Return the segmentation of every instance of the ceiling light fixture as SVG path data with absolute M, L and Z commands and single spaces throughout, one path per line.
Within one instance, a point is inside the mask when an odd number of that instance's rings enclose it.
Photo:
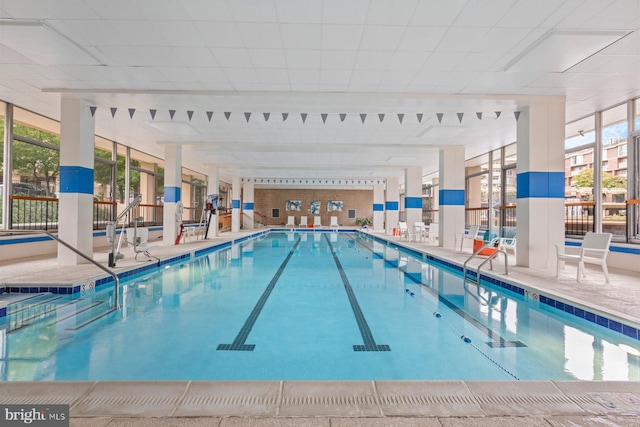
M 0 43 L 39 64 L 48 65 L 59 65 L 63 64 L 74 65 L 104 65 L 99 59 L 78 43 L 61 33 L 44 21 L 0 19 Z

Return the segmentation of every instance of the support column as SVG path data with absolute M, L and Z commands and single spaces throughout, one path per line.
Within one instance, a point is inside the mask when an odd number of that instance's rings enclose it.
M 231 232 L 238 232 L 240 231 L 241 197 L 241 190 L 240 177 L 234 176 L 232 179 L 232 223 Z
M 415 223 L 422 221 L 422 167 L 410 167 L 405 169 L 405 201 L 406 223 L 411 230 Z
M 179 232 L 179 224 L 182 220 L 182 215 L 178 214 L 177 203 L 181 201 L 181 146 L 169 144 L 165 146 L 164 196 L 163 221 L 163 245 L 169 246 L 174 245 Z
M 384 231 L 384 184 L 375 184 L 373 190 L 373 222 L 372 227 L 373 231 Z
M 564 147 L 565 121 L 565 102 L 561 101 L 547 104 L 533 104 L 521 111 L 517 125 L 517 205 L 516 209 L 517 219 L 517 257 L 516 262 L 520 266 L 538 269 L 552 269 L 556 264 L 555 245 L 564 243 Z
M 208 165 L 208 174 L 207 195 L 212 195 L 216 194 L 219 195 L 219 180 L 218 167 L 215 165 Z M 207 237 L 208 239 L 216 237 L 218 234 L 218 216 L 217 212 L 211 216 Z
M 89 105 L 86 101 L 62 97 L 61 106 L 60 180 L 59 209 L 59 224 L 58 229 L 60 238 L 86 255 L 92 258 L 93 252 L 93 228 L 92 224 L 93 206 L 95 123 L 90 111 Z M 59 265 L 76 265 L 87 261 L 58 243 L 58 255 L 57 260 Z
M 243 228 L 247 230 L 254 230 L 254 183 L 243 183 L 243 195 L 242 193 L 243 200 L 243 211 L 242 209 L 243 217 Z
M 448 147 L 440 150 L 439 159 L 439 180 L 440 186 L 438 198 L 439 200 L 439 246 L 449 248 L 454 248 L 456 235 L 462 233 L 465 227 L 465 154 L 464 147 L 454 147 Z
M 386 179 L 386 200 L 385 204 L 386 218 L 386 234 L 392 234 L 393 228 L 398 228 L 399 214 L 399 181 L 397 177 L 394 177 Z

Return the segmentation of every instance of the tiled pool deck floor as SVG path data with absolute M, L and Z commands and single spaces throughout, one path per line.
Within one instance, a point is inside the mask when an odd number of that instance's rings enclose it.
M 408 381 L 338 381 L 334 382 L 280 381 L 245 382 L 241 381 L 190 381 L 123 382 L 0 382 L 0 404 L 70 404 L 72 426 L 317 426 L 427 426 L 506 426 L 640 426 L 640 382 L 584 382 L 520 381 L 516 382 Z M 601 271 L 591 270 L 587 278 L 580 283 L 575 282 L 575 266 L 568 266 L 558 279 L 553 273 L 510 266 L 511 278 L 543 292 L 548 292 L 615 315 L 640 326 L 640 281 L 637 273 L 611 270 L 611 284 L 605 284 Z M 91 265 L 60 267 L 55 260 L 45 258 L 0 265 L 0 283 L 41 283 L 61 285 L 103 275 L 102 271 Z M 248 233 L 225 233 L 213 240 L 197 241 L 178 246 L 157 246 L 151 253 L 163 259 L 242 237 Z M 440 258 L 461 263 L 470 255 L 424 243 L 402 243 L 416 249 L 427 251 Z M 116 272 L 141 265 L 123 250 L 126 258 L 118 261 Z M 107 250 L 94 254 L 97 261 L 107 263 Z M 0 301 L 11 299 L 10 295 L 0 296 Z M 495 266 L 497 271 L 502 268 L 500 261 Z

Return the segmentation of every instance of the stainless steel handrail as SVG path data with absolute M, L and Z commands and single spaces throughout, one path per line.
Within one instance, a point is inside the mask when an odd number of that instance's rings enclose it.
M 493 271 L 492 260 L 497 257 L 498 253 L 502 253 L 504 255 L 505 269 L 505 275 L 508 275 L 508 254 L 503 250 L 498 249 L 480 264 L 478 266 L 476 270 L 476 283 L 480 284 L 480 270 L 487 262 L 491 262 L 491 269 Z M 463 267 L 463 281 L 466 282 L 467 278 L 467 265 L 469 261 L 476 257 L 479 253 L 483 251 L 487 247 L 482 247 L 475 252 L 464 262 Z
M 86 255 L 77 249 L 46 230 L 0 230 L 0 235 L 5 234 L 11 235 L 16 234 L 45 234 L 51 238 L 83 258 L 109 274 L 114 278 L 115 288 L 115 310 L 119 310 L 119 280 L 116 273 L 96 261 L 92 258 Z

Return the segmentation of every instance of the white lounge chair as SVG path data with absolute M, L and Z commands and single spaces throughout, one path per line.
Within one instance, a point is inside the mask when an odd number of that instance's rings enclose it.
M 307 228 L 308 226 L 307 216 L 301 216 L 300 218 L 300 222 L 299 227 L 303 228 Z
M 314 223 L 313 227 L 316 228 L 321 228 L 323 227 L 321 221 L 321 217 L 319 216 L 314 216 Z
M 420 240 L 428 238 L 428 234 L 426 226 L 424 222 L 420 221 L 421 222 L 415 222 L 414 225 L 414 232 L 416 233 L 416 237 Z
M 413 239 L 412 238 L 413 234 L 409 229 L 406 222 L 399 222 L 398 229 L 399 227 L 400 233 L 400 240 L 405 239 L 408 241 Z
M 462 252 L 464 245 L 465 241 L 470 241 L 471 245 L 472 248 L 473 246 L 473 242 L 477 237 L 479 230 L 479 225 L 471 225 L 467 233 L 463 233 L 459 235 L 460 237 L 460 252 Z
M 336 216 L 331 216 L 330 219 L 330 223 L 329 227 L 335 227 L 337 230 L 339 226 L 338 221 L 338 217 Z
M 557 265 L 556 278 L 559 274 L 562 262 L 577 262 L 577 281 L 580 282 L 580 277 L 586 277 L 585 268 L 585 264 L 593 264 L 601 266 L 607 283 L 609 283 L 609 276 L 606 262 L 612 237 L 612 233 L 598 233 L 588 232 L 585 236 L 580 247 L 576 246 L 572 246 L 556 245 L 557 253 Z
M 295 217 L 293 216 L 288 216 L 288 220 L 286 225 L 284 226 L 287 227 L 295 227 Z
M 438 240 L 439 238 L 439 223 L 432 222 L 429 226 L 428 233 L 428 239 L 430 242 L 434 242 Z

